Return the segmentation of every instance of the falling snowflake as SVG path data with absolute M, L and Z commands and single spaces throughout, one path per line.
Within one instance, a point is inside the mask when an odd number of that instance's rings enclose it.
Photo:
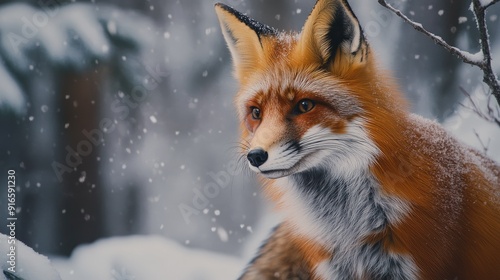
M 82 183 L 86 180 L 86 173 L 87 172 L 83 171 L 82 170 L 81 175 L 79 178 L 79 182 Z
M 217 228 L 217 233 L 219 237 L 219 239 L 223 242 L 227 242 L 229 238 L 228 235 L 228 234 L 224 228 L 220 227 Z

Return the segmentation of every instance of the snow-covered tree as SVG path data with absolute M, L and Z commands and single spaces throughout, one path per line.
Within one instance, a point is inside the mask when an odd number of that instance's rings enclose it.
M 103 87 L 107 81 L 117 87 L 129 87 L 138 79 L 134 74 L 139 66 L 132 63 L 134 57 L 138 58 L 151 41 L 150 31 L 151 23 L 139 15 L 103 6 L 80 4 L 63 4 L 55 1 L 39 1 L 37 6 L 16 3 L 0 6 L 0 85 L 1 126 L 7 128 L 7 133 L 2 135 L 0 141 L 6 152 L 0 162 L 3 169 L 14 168 L 19 169 L 18 210 L 22 216 L 19 237 L 32 246 L 41 247 L 44 251 L 69 253 L 73 247 L 82 242 L 90 242 L 104 234 L 102 189 L 94 187 L 100 184 L 98 175 L 99 169 L 98 155 L 90 156 L 80 164 L 69 166 L 65 160 L 70 153 L 65 147 L 76 150 L 83 139 L 82 131 L 99 128 L 99 101 L 105 93 Z M 90 149 L 98 149 L 101 143 L 97 143 Z

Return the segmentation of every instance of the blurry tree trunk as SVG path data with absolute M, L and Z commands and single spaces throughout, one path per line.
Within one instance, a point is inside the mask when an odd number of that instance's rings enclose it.
M 93 70 L 83 73 L 67 73 L 62 81 L 60 94 L 61 98 L 62 118 L 69 126 L 66 132 L 67 140 L 64 156 L 59 162 L 67 164 L 68 147 L 76 151 L 85 150 L 84 143 L 90 143 L 92 151 L 87 155 L 81 155 L 81 163 L 77 165 L 75 171 L 63 174 L 62 189 L 62 201 L 61 205 L 63 213 L 61 227 L 61 253 L 68 254 L 79 244 L 92 242 L 103 235 L 102 190 L 103 186 L 99 183 L 99 151 L 102 144 L 100 139 L 97 145 L 85 136 L 84 132 L 98 131 L 103 133 L 99 126 L 99 102 L 101 76 L 99 71 Z M 94 139 L 99 139 L 96 135 Z

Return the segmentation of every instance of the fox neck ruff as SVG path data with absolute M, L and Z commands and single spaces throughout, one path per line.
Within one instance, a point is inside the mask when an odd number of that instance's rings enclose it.
M 284 208 L 287 220 L 292 226 L 297 234 L 321 245 L 331 252 L 332 258 L 321 263 L 316 269 L 316 274 L 327 279 L 415 279 L 417 272 L 410 256 L 391 251 L 390 247 L 391 231 L 391 226 L 397 224 L 409 212 L 409 206 L 403 201 L 397 198 L 384 195 L 375 179 L 368 170 L 356 172 L 348 175 L 336 176 L 326 166 L 322 166 L 276 180 L 283 192 L 281 204 Z M 378 239 L 372 237 L 381 235 L 385 237 Z

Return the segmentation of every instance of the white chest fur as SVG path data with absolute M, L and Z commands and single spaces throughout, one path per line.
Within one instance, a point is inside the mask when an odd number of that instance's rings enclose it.
M 315 241 L 332 250 L 333 258 L 317 267 L 317 274 L 322 276 L 326 279 L 358 279 L 366 277 L 372 279 L 415 279 L 417 273 L 414 265 L 410 257 L 392 254 L 384 251 L 380 244 L 367 244 L 363 242 L 364 238 L 383 229 L 389 225 L 398 223 L 408 211 L 408 206 L 402 201 L 396 198 L 381 195 L 378 185 L 368 171 L 342 178 L 331 175 L 324 167 L 282 178 L 277 180 L 277 184 L 284 192 L 282 203 L 287 219 L 294 227 L 298 234 Z

